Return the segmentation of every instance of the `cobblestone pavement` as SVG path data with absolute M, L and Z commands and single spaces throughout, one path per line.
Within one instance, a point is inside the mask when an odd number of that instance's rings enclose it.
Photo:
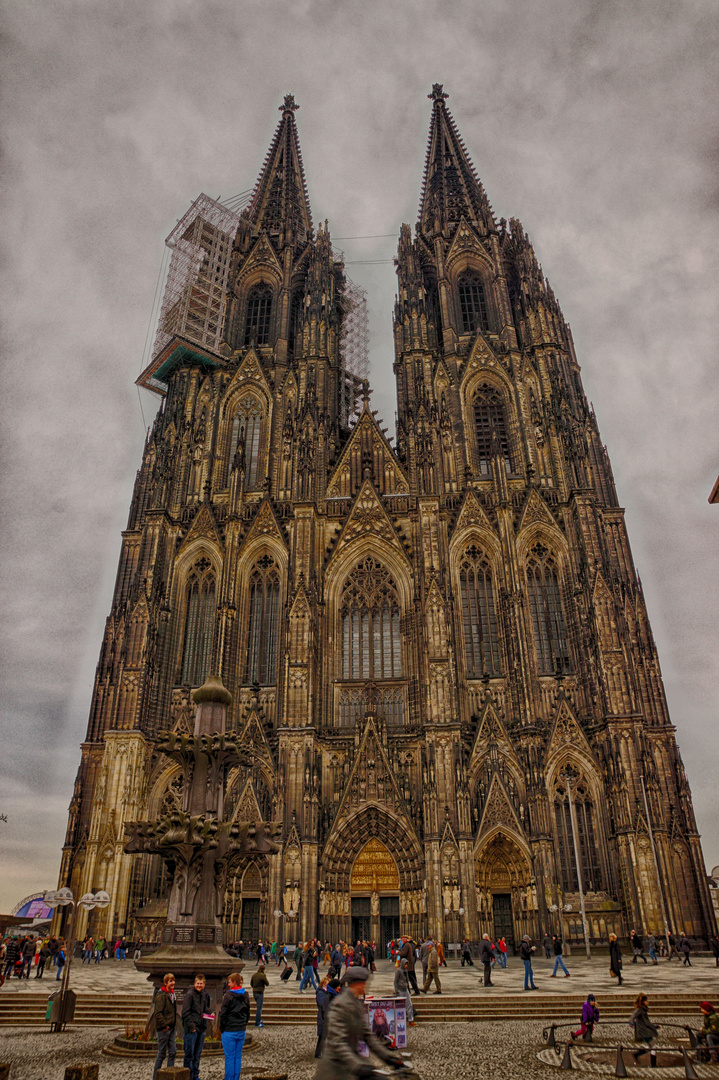
M 542 1024 L 518 1022 L 472 1024 L 465 1023 L 419 1026 L 409 1031 L 409 1050 L 421 1080 L 447 1080 L 450 1076 L 467 1080 L 558 1080 L 557 1069 L 541 1063 L 536 1056 L 542 1041 Z M 20 1031 L 0 1035 L 0 1060 L 13 1062 L 13 1080 L 63 1080 L 65 1065 L 89 1061 L 100 1062 L 100 1080 L 151 1080 L 153 1059 L 136 1062 L 123 1058 L 112 1059 L 102 1055 L 101 1050 L 119 1033 L 119 1029 L 80 1029 L 55 1035 L 46 1032 L 25 1034 Z M 255 1069 L 288 1074 L 289 1080 L 312 1080 L 315 1072 L 314 1049 L 316 1039 L 314 1028 L 283 1027 L 266 1028 L 256 1034 L 258 1048 L 244 1055 L 242 1075 L 251 1077 Z M 222 1080 L 224 1069 L 222 1058 L 203 1060 L 200 1080 Z M 602 1025 L 602 1037 L 612 1041 L 621 1038 L 629 1043 L 629 1029 L 624 1025 Z
M 542 957 L 534 960 L 535 982 L 543 993 L 563 994 L 592 992 L 606 996 L 619 992 L 673 993 L 677 992 L 719 997 L 719 970 L 711 957 L 697 957 L 692 960 L 692 967 L 684 967 L 676 960 L 659 962 L 658 966 L 640 964 L 634 965 L 625 956 L 624 985 L 620 989 L 609 975 L 608 958 L 602 954 L 589 960 L 576 954 L 565 959 L 572 977 L 566 979 L 560 969 L 557 978 L 551 978 L 553 962 Z M 498 993 L 523 994 L 524 968 L 519 958 L 509 958 L 507 970 L 496 965 L 492 973 L 494 988 L 483 988 L 481 965 L 462 968 L 459 961 L 452 960 L 439 972 L 444 994 L 473 993 L 488 997 Z M 97 965 L 83 965 L 76 959 L 71 970 L 71 985 L 78 992 L 112 994 L 150 991 L 145 975 L 136 971 L 131 960 L 122 961 L 106 960 Z M 29 980 L 8 979 L 0 993 L 52 993 L 57 987 L 54 968 L 38 981 L 32 974 Z M 390 961 L 378 961 L 370 992 L 378 996 L 391 992 L 395 970 Z M 287 983 L 280 983 L 278 968 L 271 963 L 266 968 L 270 983 L 268 997 L 297 995 L 298 984 L 294 977 Z M 248 978 L 255 969 L 255 961 L 247 962 L 244 970 Z M 312 996 L 311 986 L 305 994 L 306 999 Z M 418 964 L 418 977 L 421 981 L 421 968 Z

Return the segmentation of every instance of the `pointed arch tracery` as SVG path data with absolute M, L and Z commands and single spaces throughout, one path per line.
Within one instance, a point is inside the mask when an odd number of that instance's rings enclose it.
M 277 680 L 277 661 L 279 638 L 280 592 L 280 574 L 278 565 L 273 556 L 266 552 L 256 560 L 249 573 L 247 641 L 244 684 L 274 685 Z
M 212 561 L 204 554 L 200 554 L 193 563 L 187 575 L 184 591 L 184 620 L 180 682 L 190 686 L 200 686 L 210 672 L 214 633 L 216 606 L 216 576 Z
M 498 456 L 503 460 L 506 472 L 511 474 L 513 466 L 504 395 L 497 387 L 484 381 L 475 391 L 472 404 L 478 464 L 480 474 L 489 476 L 492 456 Z
M 247 295 L 244 341 L 245 347 L 254 344 L 259 346 L 268 345 L 270 341 L 270 335 L 273 294 L 272 286 L 261 280 L 251 287 Z
M 569 672 L 570 662 L 566 626 L 561 599 L 560 580 L 556 555 L 541 541 L 537 541 L 529 550 L 526 561 L 526 574 L 528 595 L 536 653 L 538 671 L 540 675 L 553 675 Z
M 233 468 L 242 468 L 245 473 L 245 484 L 247 488 L 255 487 L 259 481 L 263 430 L 265 415 L 265 410 L 260 402 L 254 395 L 250 394 L 241 399 L 237 406 L 231 421 L 226 481 L 229 486 Z
M 475 543 L 471 543 L 465 549 L 459 564 L 459 573 L 464 651 L 467 677 L 471 679 L 500 674 L 499 646 L 492 565 L 485 551 Z
M 399 599 L 393 578 L 383 564 L 368 554 L 350 573 L 343 586 L 340 605 L 340 614 L 342 629 L 342 679 L 347 680 L 378 680 L 402 678 L 402 660 Z
M 555 775 L 553 787 L 553 798 L 558 857 L 557 861 L 564 892 L 577 892 L 579 888 L 579 876 L 575 854 L 575 836 L 580 865 L 583 888 L 585 892 L 600 892 L 606 887 L 602 864 L 597 812 L 590 783 L 583 771 L 568 763 Z
M 459 303 L 460 325 L 460 333 L 474 333 L 480 330 L 486 332 L 489 328 L 488 306 L 484 283 L 480 274 L 475 270 L 468 269 L 459 275 L 457 282 L 457 291 Z

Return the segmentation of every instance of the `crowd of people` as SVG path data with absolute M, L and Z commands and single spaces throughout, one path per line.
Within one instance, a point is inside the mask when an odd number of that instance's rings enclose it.
M 56 969 L 56 979 L 60 981 L 67 958 L 67 943 L 63 937 L 27 935 L 21 938 L 8 936 L 0 942 L 0 986 L 10 977 L 29 979 L 33 968 L 35 978 L 42 979 L 46 968 Z M 81 943 L 75 943 L 75 955 L 80 954 L 82 962 L 99 964 L 102 960 L 113 959 L 119 961 L 125 960 L 129 951 L 134 959 L 138 959 L 141 955 L 143 942 L 139 940 L 130 945 L 121 937 L 112 942 L 101 936 L 96 940 L 88 935 Z

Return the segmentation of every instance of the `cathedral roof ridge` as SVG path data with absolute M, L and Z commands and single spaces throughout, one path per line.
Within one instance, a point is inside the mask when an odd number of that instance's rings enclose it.
M 280 242 L 295 245 L 303 243 L 312 232 L 313 227 L 308 191 L 296 123 L 294 114 L 300 106 L 296 103 L 292 94 L 287 94 L 280 109 L 282 115 L 265 158 L 246 212 L 257 235 L 263 228 L 274 238 L 279 238 Z

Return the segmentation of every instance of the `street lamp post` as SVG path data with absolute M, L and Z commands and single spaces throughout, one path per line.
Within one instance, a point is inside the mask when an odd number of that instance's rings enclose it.
M 572 797 L 571 783 L 574 777 L 572 769 L 568 766 L 560 775 L 560 779 L 566 784 L 569 806 L 572 835 L 579 892 L 585 947 L 587 959 L 591 959 L 591 953 L 589 939 L 580 859 L 579 855 L 575 809 Z
M 75 944 L 75 937 L 78 909 L 90 910 L 96 907 L 103 908 L 108 906 L 111 898 L 108 893 L 102 890 L 95 894 L 86 892 L 76 903 L 72 892 L 69 888 L 65 887 L 55 891 L 45 891 L 44 900 L 50 907 L 61 906 L 72 906 L 73 909 L 66 950 L 67 954 L 62 976 L 56 1013 L 57 1019 L 51 1022 L 51 1031 L 57 1032 L 63 1030 L 68 1018 L 65 1017 L 65 1007 L 66 997 L 69 987 L 70 972 Z

